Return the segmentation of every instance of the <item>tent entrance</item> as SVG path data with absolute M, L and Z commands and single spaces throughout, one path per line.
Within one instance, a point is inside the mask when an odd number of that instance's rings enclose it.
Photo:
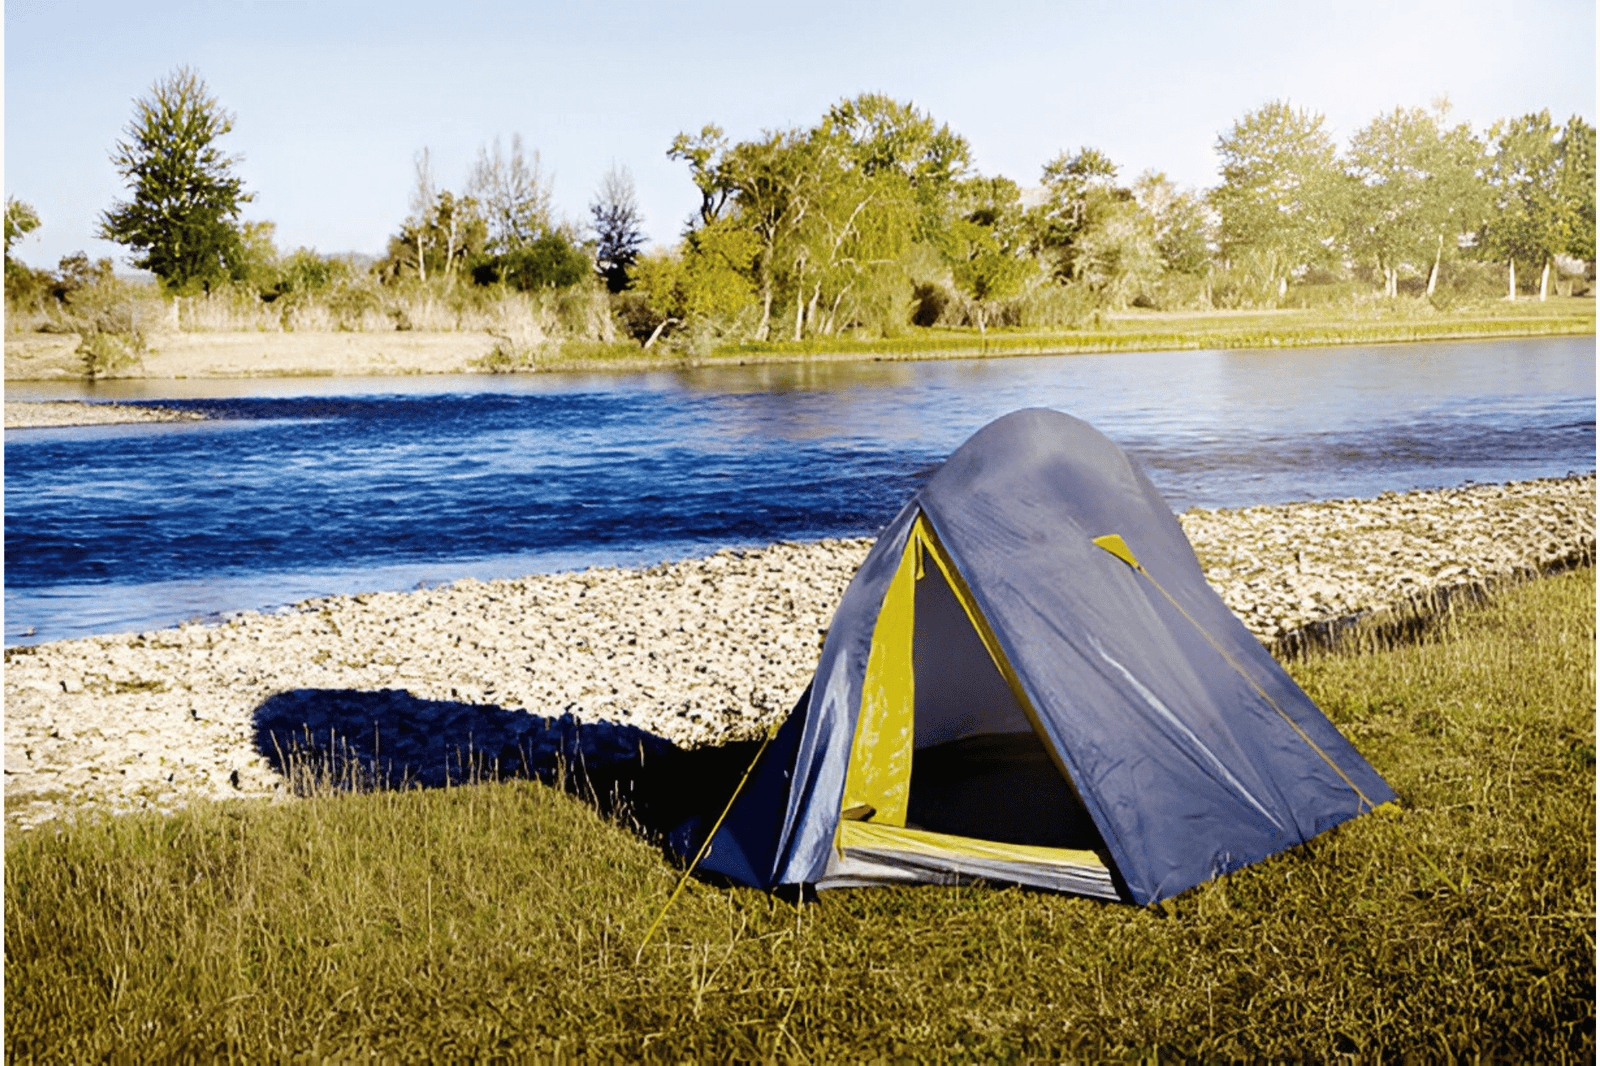
M 1039 731 L 1019 684 L 974 600 L 924 516 L 918 516 L 882 606 L 873 635 L 842 809 L 840 859 L 853 844 L 881 857 L 898 839 L 920 873 L 914 880 L 944 880 L 957 868 L 979 876 L 1058 886 L 1058 878 L 1034 867 L 1063 863 L 1080 871 L 1095 868 L 1092 880 L 1107 876 L 1097 852 L 1104 850 L 1098 833 Z

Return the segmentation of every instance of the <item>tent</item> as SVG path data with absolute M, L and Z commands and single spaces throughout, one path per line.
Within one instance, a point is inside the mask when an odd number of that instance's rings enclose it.
M 763 889 L 999 881 L 1146 904 L 1297 845 L 1364 811 L 1394 801 L 1394 794 L 1208 586 L 1179 524 L 1147 478 L 1110 439 L 1062 412 L 1028 408 L 986 425 L 953 453 L 883 531 L 836 608 L 811 685 L 769 743 L 710 840 L 699 868 Z

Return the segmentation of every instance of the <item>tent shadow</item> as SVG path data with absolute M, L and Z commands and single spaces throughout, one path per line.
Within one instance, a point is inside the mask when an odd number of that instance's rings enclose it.
M 735 741 L 722 746 L 684 749 L 665 738 L 634 726 L 603 722 L 582 723 L 569 714 L 551 718 L 489 705 L 422 699 L 402 690 L 296 689 L 273 695 L 258 706 L 253 717 L 255 748 L 300 796 L 394 788 L 437 788 L 515 778 L 534 779 L 562 788 L 662 845 L 678 826 L 718 815 L 760 745 L 758 741 Z

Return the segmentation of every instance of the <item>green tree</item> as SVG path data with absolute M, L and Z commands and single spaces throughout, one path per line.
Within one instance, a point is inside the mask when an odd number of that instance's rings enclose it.
M 1564 251 L 1569 255 L 1593 265 L 1596 257 L 1596 129 L 1577 116 L 1572 116 L 1563 132 L 1562 142 L 1561 194 L 1568 210 L 1568 241 Z
M 1350 184 L 1347 200 L 1346 229 L 1348 246 L 1353 256 L 1373 262 L 1383 277 L 1386 296 L 1397 296 L 1399 271 L 1404 267 L 1428 272 L 1427 294 L 1432 297 L 1447 242 L 1453 249 L 1459 235 L 1473 231 L 1481 222 L 1484 200 L 1481 178 L 1482 146 L 1466 124 L 1447 129 L 1443 121 L 1448 105 L 1443 101 L 1432 111 L 1399 108 L 1376 118 L 1352 137 L 1346 163 Z
M 1216 142 L 1216 150 L 1221 160 L 1222 183 L 1211 192 L 1211 202 L 1219 217 L 1219 240 L 1224 261 L 1254 260 L 1274 281 L 1281 296 L 1289 277 L 1306 267 L 1329 261 L 1343 214 L 1339 203 L 1340 175 L 1334 142 L 1324 127 L 1324 117 L 1277 100 L 1247 114 Z
M 1012 205 L 1015 185 L 1002 178 L 979 184 L 989 195 L 980 199 L 980 206 L 952 225 L 952 233 L 960 249 L 952 264 L 951 273 L 954 284 L 974 301 L 980 332 L 986 337 L 987 323 L 1001 302 L 1018 295 L 1038 273 L 1037 263 L 1027 252 L 1020 239 L 1020 232 L 1011 230 L 1003 224 L 1007 213 L 1003 208 Z
M 898 178 L 911 192 L 918 206 L 914 240 L 939 245 L 954 217 L 952 210 L 957 190 L 971 168 L 971 150 L 968 141 L 908 102 L 901 102 L 883 94 L 865 93 L 832 106 L 813 136 L 837 140 L 844 146 L 848 166 L 869 179 Z
M 1508 264 L 1508 298 L 1515 299 L 1517 264 L 1541 268 L 1540 300 L 1547 297 L 1550 270 L 1556 254 L 1573 254 L 1569 249 L 1578 248 L 1585 259 L 1593 255 L 1593 129 L 1576 117 L 1566 128 L 1554 126 L 1547 110 L 1494 124 L 1489 135 L 1495 149 L 1486 173 L 1494 206 L 1481 232 L 1481 245 L 1487 254 Z
M 1063 152 L 1043 168 L 1043 181 L 1049 198 L 1031 213 L 1032 247 L 1050 266 L 1057 281 L 1082 285 L 1102 302 L 1112 306 L 1123 306 L 1162 271 L 1151 220 L 1139 205 L 1133 191 L 1116 185 L 1117 166 L 1101 151 L 1087 147 L 1072 155 Z
M 592 273 L 593 262 L 561 233 L 547 233 L 519 248 L 480 260 L 473 270 L 474 281 L 481 285 L 502 283 L 522 291 L 544 288 L 567 288 L 580 283 Z
M 715 124 L 706 124 L 697 136 L 679 132 L 666 153 L 670 159 L 682 159 L 689 166 L 692 180 L 702 195 L 702 202 L 698 212 L 700 225 L 709 225 L 718 219 L 733 192 L 733 187 L 728 178 L 725 165 L 728 143 L 723 129 Z
M 132 199 L 118 202 L 102 215 L 96 235 L 133 249 L 132 265 L 149 270 L 171 288 L 208 287 L 231 276 L 242 252 L 238 221 L 239 207 L 253 198 L 233 170 L 240 157 L 226 155 L 216 142 L 233 128 L 234 116 L 222 108 L 198 73 L 185 65 L 154 84 L 149 95 L 135 100 L 135 115 L 111 154 L 112 161 L 132 192 Z
M 950 238 L 950 224 L 958 218 L 959 188 L 971 155 L 965 141 L 911 106 L 880 95 L 868 94 L 836 104 L 815 127 L 764 132 L 758 139 L 732 144 L 719 126 L 707 124 L 697 134 L 679 133 L 668 150 L 668 157 L 685 161 L 702 198 L 697 216 L 690 224 L 690 236 L 718 225 L 742 231 L 753 239 L 755 251 L 748 261 L 746 277 L 757 304 L 752 336 L 766 340 L 786 310 L 793 323 L 792 336 L 831 334 L 850 326 L 890 330 L 905 324 L 912 290 L 907 261 L 917 246 L 939 247 L 947 263 L 953 262 L 964 246 Z M 688 264 L 697 254 L 692 244 L 684 252 Z M 915 258 L 929 259 L 925 248 Z
M 1209 242 L 1210 221 L 1204 199 L 1192 190 L 1179 188 L 1164 173 L 1147 170 L 1136 179 L 1132 192 L 1141 209 L 1149 216 L 1156 250 L 1166 271 L 1191 275 L 1203 274 L 1212 260 Z
M 4 241 L 5 269 L 10 272 L 13 268 L 13 262 L 10 256 L 10 252 L 14 243 L 40 226 L 40 219 L 32 206 L 9 196 L 6 201 Z
M 450 280 L 464 263 L 472 263 L 476 267 L 484 254 L 488 241 L 488 225 L 477 199 L 438 188 L 433 176 L 429 149 L 424 148 L 415 156 L 415 181 L 410 200 L 410 211 L 397 235 L 391 239 L 388 254 L 382 268 L 386 275 L 396 277 L 409 270 L 425 281 L 429 275 Z

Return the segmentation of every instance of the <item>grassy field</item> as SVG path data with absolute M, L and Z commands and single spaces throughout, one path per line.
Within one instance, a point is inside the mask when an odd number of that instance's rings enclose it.
M 1589 297 L 1553 297 L 1549 300 L 1481 301 L 1442 311 L 1412 299 L 1277 310 L 1180 312 L 1138 310 L 1101 315 L 1081 328 L 1025 330 L 908 328 L 903 335 L 887 338 L 830 337 L 724 346 L 692 353 L 659 346 L 647 352 L 629 338 L 608 342 L 550 337 L 536 343 L 501 345 L 494 330 L 419 326 L 409 330 L 320 332 L 307 326 L 288 332 L 244 328 L 154 333 L 141 359 L 114 372 L 117 377 L 197 378 L 559 371 L 635 371 L 723 365 L 813 363 L 858 360 L 899 361 L 1099 352 L 1301 347 L 1532 336 L 1594 335 L 1596 319 L 1595 300 Z M 85 372 L 76 334 L 7 333 L 5 377 L 9 380 L 69 379 Z
M 7 1061 L 320 1056 L 424 1061 L 518 1055 L 680 1060 L 1097 1057 L 1381 1061 L 1483 1056 L 1515 1061 L 1592 1061 L 1594 1055 L 1595 575 L 1587 568 L 1507 591 L 1489 604 L 1439 619 L 1407 645 L 1311 655 L 1290 664 L 1298 679 L 1403 797 L 1400 815 L 1363 817 L 1304 846 L 1150 910 L 1014 889 L 841 890 L 801 908 L 756 892 L 691 883 L 642 954 L 639 944 L 678 876 L 653 845 L 564 792 L 530 782 L 348 796 L 280 804 L 199 806 L 183 816 L 104 819 L 6 841 L 5 1036 Z
M 901 337 L 864 339 L 837 337 L 726 346 L 697 361 L 706 363 L 791 361 L 818 357 L 900 359 L 1105 352 L 1335 346 L 1345 344 L 1396 343 L 1457 339 L 1488 339 L 1518 336 L 1586 335 L 1595 333 L 1595 304 L 1592 298 L 1553 298 L 1545 302 L 1481 303 L 1443 313 L 1410 302 L 1359 309 L 1329 307 L 1259 311 L 1165 312 L 1137 310 L 1102 316 L 1097 323 L 1075 330 L 991 330 L 983 336 L 975 329 L 914 329 Z M 623 353 L 607 349 L 613 359 Z

